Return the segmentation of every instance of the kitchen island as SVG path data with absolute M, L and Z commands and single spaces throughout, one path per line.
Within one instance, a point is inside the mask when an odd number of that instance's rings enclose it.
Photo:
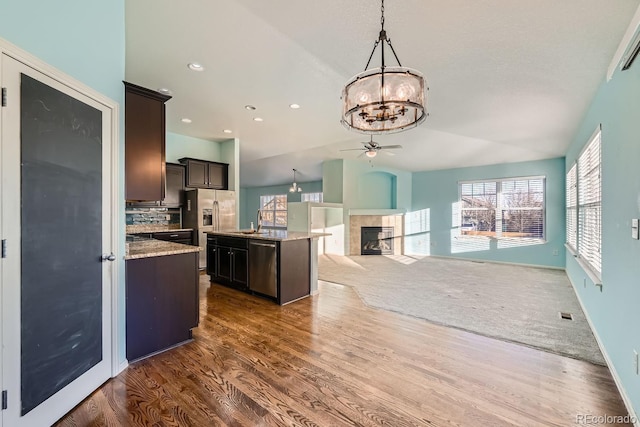
M 198 325 L 199 317 L 199 302 L 198 263 L 199 247 L 136 236 L 127 236 L 126 267 L 126 355 L 129 363 L 174 347 L 191 339 L 191 329 Z
M 219 231 L 207 233 L 207 270 L 212 282 L 218 283 L 261 296 L 269 298 L 282 305 L 301 299 L 317 292 L 317 262 L 318 258 L 317 239 L 328 234 L 318 233 L 293 232 L 285 230 L 264 230 L 258 233 L 247 230 Z

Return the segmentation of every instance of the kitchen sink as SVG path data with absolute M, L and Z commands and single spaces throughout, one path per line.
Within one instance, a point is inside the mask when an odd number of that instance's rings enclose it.
M 251 234 L 261 234 L 259 235 L 265 234 L 269 234 L 269 231 L 265 231 L 249 230 L 240 230 L 236 232 L 238 233 L 250 235 Z

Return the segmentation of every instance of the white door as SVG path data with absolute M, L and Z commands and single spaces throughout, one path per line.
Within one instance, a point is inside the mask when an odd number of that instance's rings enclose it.
M 0 81 L 6 91 L 6 106 L 1 107 L 0 183 L 1 203 L 1 232 L 6 251 L 1 263 L 2 386 L 6 393 L 7 408 L 2 413 L 2 426 L 49 426 L 111 377 L 111 279 L 115 263 L 101 260 L 103 255 L 111 253 L 111 110 L 101 103 L 2 53 Z

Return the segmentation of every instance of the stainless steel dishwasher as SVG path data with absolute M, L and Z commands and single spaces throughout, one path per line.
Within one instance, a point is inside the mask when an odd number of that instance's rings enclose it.
M 267 242 L 255 240 L 251 240 L 249 244 L 249 290 L 265 295 L 277 298 L 277 248 L 275 242 Z

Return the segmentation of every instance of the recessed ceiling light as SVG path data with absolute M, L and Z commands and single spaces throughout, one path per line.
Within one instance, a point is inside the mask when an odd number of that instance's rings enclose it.
M 189 63 L 188 66 L 189 69 L 195 71 L 204 71 L 204 68 L 202 64 L 195 62 L 191 63 Z
M 256 110 L 256 107 L 252 105 L 245 105 L 245 107 L 244 108 L 248 110 L 252 110 L 250 111 Z
M 290 108 L 293 109 L 299 109 L 300 107 L 300 105 L 298 104 L 292 103 L 294 104 L 290 104 Z
M 172 93 L 172 91 L 170 89 L 166 88 L 161 88 L 157 89 L 157 91 L 163 94 L 167 95 L 171 95 Z
M 224 129 L 223 132 L 228 134 L 232 133 L 232 130 L 228 129 Z
M 180 120 L 184 123 L 188 123 L 186 124 L 192 123 L 192 120 L 188 118 L 183 118 Z
M 263 120 L 263 119 L 259 117 L 255 117 L 253 120 L 257 122 L 262 122 Z

